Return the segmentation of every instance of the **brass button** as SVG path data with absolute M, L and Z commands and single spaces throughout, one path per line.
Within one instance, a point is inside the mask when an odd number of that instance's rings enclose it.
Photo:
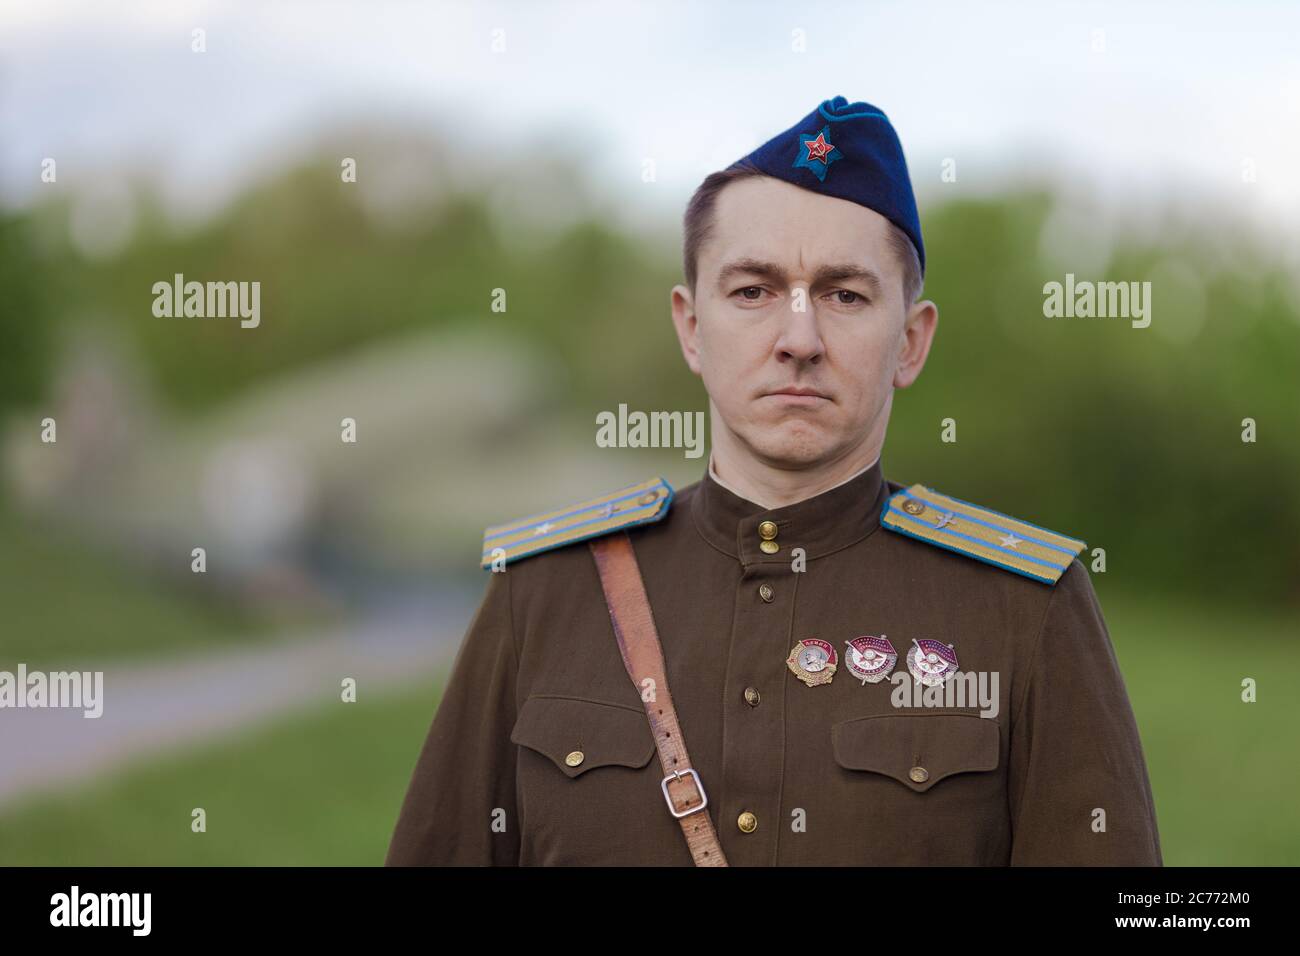
M 760 550 L 766 554 L 776 554 L 779 550 L 779 546 L 775 541 L 769 540 L 764 540 L 760 542 Z
M 579 765 L 584 761 L 585 757 L 584 752 L 576 750 L 567 755 L 564 762 L 571 767 L 575 767 Z
M 925 782 L 930 777 L 928 772 L 924 767 L 912 767 L 909 772 L 909 776 L 911 780 L 917 783 Z
M 752 707 L 756 707 L 760 702 L 760 695 L 756 688 L 752 687 L 747 687 L 744 691 L 744 699 L 747 704 Z
M 902 507 L 905 512 L 911 515 L 919 515 L 925 511 L 925 504 L 919 500 L 913 499 L 906 499 L 903 504 Z
M 654 503 L 658 498 L 660 494 L 656 491 L 650 491 L 643 494 L 638 500 L 638 504 L 642 506 L 648 505 Z
M 764 540 L 772 540 L 776 538 L 778 532 L 778 528 L 776 524 L 769 520 L 764 520 L 758 527 L 759 536 Z
M 760 596 L 763 601 L 770 604 L 773 601 L 774 591 L 772 587 L 766 583 L 761 585 L 758 590 Z
M 737 822 L 738 828 L 745 833 L 751 833 L 755 831 L 758 824 L 756 816 L 748 810 L 739 815 Z

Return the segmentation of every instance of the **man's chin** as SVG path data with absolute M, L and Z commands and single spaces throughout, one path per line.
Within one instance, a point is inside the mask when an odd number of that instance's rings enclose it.
M 806 422 L 787 422 L 751 437 L 750 445 L 757 457 L 773 467 L 797 470 L 813 467 L 832 457 L 839 444 L 822 429 L 809 426 Z

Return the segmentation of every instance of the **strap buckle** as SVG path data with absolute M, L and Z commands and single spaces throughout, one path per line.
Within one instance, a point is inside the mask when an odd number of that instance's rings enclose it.
M 660 784 L 670 812 L 675 818 L 681 818 L 693 813 L 704 809 L 708 803 L 708 799 L 697 771 L 692 768 L 688 768 L 684 770 L 676 770 L 664 777 Z M 681 779 L 686 775 L 692 776 L 696 788 L 701 798 L 701 803 L 697 806 L 681 812 L 676 811 L 673 801 L 668 792 L 668 781 Z

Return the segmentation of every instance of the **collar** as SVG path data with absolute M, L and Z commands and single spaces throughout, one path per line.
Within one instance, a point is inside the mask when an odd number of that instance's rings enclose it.
M 879 528 L 880 510 L 888 491 L 879 460 L 849 479 L 813 497 L 779 508 L 767 509 L 736 494 L 714 477 L 711 464 L 690 504 L 695 527 L 710 545 L 746 564 L 789 564 L 793 547 L 804 548 L 808 560 L 823 556 L 857 543 Z
M 712 461 L 712 455 L 710 454 L 708 465 L 708 476 L 718 484 L 727 490 L 740 497 L 744 497 L 737 490 L 728 484 L 718 475 Z M 852 480 L 877 464 L 880 460 L 879 454 L 873 462 L 847 478 L 825 490 L 832 490 L 840 485 Z

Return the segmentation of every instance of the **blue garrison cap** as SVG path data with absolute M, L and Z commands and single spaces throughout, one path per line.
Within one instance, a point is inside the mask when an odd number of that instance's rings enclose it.
M 873 210 L 893 222 L 912 240 L 924 271 L 925 257 L 917 208 L 900 141 L 889 120 L 879 108 L 864 102 L 850 103 L 841 95 L 823 102 L 796 125 L 774 137 L 734 165 L 751 164 L 768 175 L 816 192 L 857 203 Z

